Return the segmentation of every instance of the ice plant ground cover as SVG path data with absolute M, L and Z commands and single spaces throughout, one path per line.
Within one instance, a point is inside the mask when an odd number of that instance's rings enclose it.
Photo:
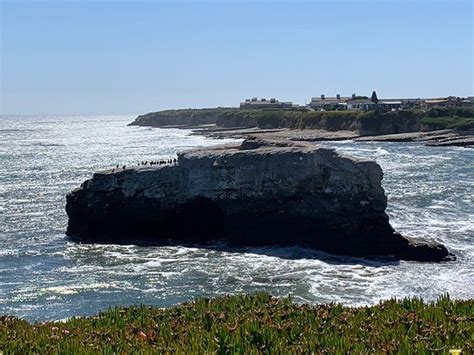
M 29 352 L 50 353 L 80 353 L 101 352 L 105 353 L 158 352 L 200 353 L 204 352 L 237 353 L 275 352 L 280 353 L 313 351 L 318 352 L 357 352 L 447 353 L 452 349 L 461 349 L 467 354 L 474 349 L 474 300 L 451 300 L 447 294 L 431 304 L 417 298 L 382 301 L 377 305 L 362 307 L 346 307 L 339 304 L 311 305 L 294 303 L 291 298 L 277 299 L 266 293 L 258 293 L 251 295 L 226 296 L 212 299 L 201 298 L 194 301 L 166 309 L 144 306 L 135 306 L 127 308 L 114 308 L 90 317 L 72 318 L 64 322 L 31 323 L 17 318 L 5 316 L 0 317 L 0 350 L 4 353 L 25 353 Z

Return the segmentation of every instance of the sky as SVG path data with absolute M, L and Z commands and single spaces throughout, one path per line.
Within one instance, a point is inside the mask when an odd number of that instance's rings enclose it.
M 0 114 L 136 114 L 171 108 L 194 108 L 238 105 L 243 99 L 251 97 L 272 97 L 301 104 L 323 93 L 327 96 L 356 94 L 370 96 L 375 89 L 379 98 L 463 96 L 473 95 L 473 5 L 471 0 L 311 1 L 179 1 L 44 1 L 0 0 L 1 21 L 0 66 L 1 71 Z

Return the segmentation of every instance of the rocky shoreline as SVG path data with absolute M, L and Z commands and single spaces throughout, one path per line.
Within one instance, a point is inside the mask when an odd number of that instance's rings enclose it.
M 382 176 L 381 168 L 375 162 L 352 158 L 310 143 L 251 138 L 243 141 L 241 145 L 215 147 L 188 151 L 179 154 L 177 163 L 154 166 L 140 166 L 99 172 L 67 196 L 66 210 L 69 217 L 67 234 L 75 240 L 85 242 L 133 243 L 139 240 L 149 243 L 184 242 L 207 242 L 223 238 L 235 245 L 277 245 L 300 244 L 335 254 L 358 256 L 371 256 L 390 255 L 399 259 L 425 261 L 438 261 L 449 260 L 453 257 L 444 246 L 430 242 L 420 243 L 404 237 L 394 231 L 385 212 L 387 201 L 381 184 Z
M 356 142 L 419 142 L 429 146 L 436 146 L 441 147 L 456 146 L 470 148 L 474 147 L 474 131 L 459 131 L 452 129 L 421 132 L 415 132 L 381 135 L 370 135 L 372 136 L 361 135 L 354 131 L 341 130 L 339 131 L 330 131 L 318 129 L 270 129 L 248 128 L 237 127 L 233 128 L 220 128 L 213 125 L 202 125 L 204 126 L 186 127 L 193 129 L 193 134 L 202 135 L 213 138 L 229 138 L 246 139 L 250 138 L 271 139 L 280 139 L 296 141 L 306 141 L 311 142 L 326 141 L 352 140 Z M 177 128 L 185 128 L 183 127 L 174 127 Z
M 453 146 L 470 147 L 474 146 L 474 110 L 461 108 L 440 108 L 427 111 L 414 109 L 389 112 L 365 111 L 254 110 L 244 110 L 236 108 L 209 108 L 207 109 L 189 109 L 160 111 L 138 116 L 130 125 L 151 127 L 192 129 L 198 134 L 216 138 L 239 138 L 244 139 L 252 137 L 267 139 L 281 139 L 299 141 L 344 140 L 365 141 L 414 142 L 421 142 L 430 146 Z

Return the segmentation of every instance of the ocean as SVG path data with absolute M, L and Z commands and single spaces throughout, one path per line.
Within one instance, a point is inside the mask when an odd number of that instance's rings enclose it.
M 216 140 L 194 135 L 188 130 L 151 128 L 127 126 L 135 116 L 0 116 L 0 314 L 14 315 L 31 321 L 57 320 L 96 313 L 116 305 L 145 304 L 166 307 L 202 296 L 211 297 L 218 295 L 266 291 L 275 296 L 291 295 L 296 302 L 315 303 L 340 302 L 347 305 L 374 304 L 391 297 L 421 297 L 432 301 L 445 292 L 458 299 L 474 297 L 474 150 L 454 147 L 447 148 L 427 147 L 417 143 L 356 143 L 349 141 L 317 143 L 347 154 L 376 160 L 384 170 L 383 185 L 388 196 L 388 213 L 395 229 L 405 235 L 444 243 L 457 257 L 456 262 L 426 263 L 335 256 L 302 247 L 227 248 L 218 244 L 212 248 L 175 246 L 153 247 L 72 243 L 65 235 L 67 216 L 65 212 L 65 196 L 98 170 L 113 167 L 117 164 L 130 166 L 140 161 L 175 157 L 176 153 L 189 148 L 236 142 L 230 139 Z

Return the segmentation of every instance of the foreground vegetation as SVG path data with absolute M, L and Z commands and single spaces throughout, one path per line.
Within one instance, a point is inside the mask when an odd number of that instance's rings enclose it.
M 390 300 L 371 307 L 350 308 L 336 304 L 311 306 L 294 304 L 290 299 L 276 299 L 264 293 L 253 295 L 230 296 L 213 299 L 201 299 L 168 309 L 148 307 L 114 308 L 92 317 L 71 319 L 65 322 L 31 323 L 12 317 L 0 317 L 0 352 L 7 353 L 66 353 L 101 352 L 105 353 L 158 352 L 200 353 L 207 352 L 230 353 L 253 353 L 264 352 L 281 353 L 314 351 L 318 353 L 329 352 L 378 353 L 382 352 L 423 353 L 446 353 L 451 349 L 463 349 L 463 353 L 470 353 L 474 348 L 474 300 L 462 301 L 451 301 L 448 296 L 441 297 L 436 303 L 424 303 L 421 299 Z

